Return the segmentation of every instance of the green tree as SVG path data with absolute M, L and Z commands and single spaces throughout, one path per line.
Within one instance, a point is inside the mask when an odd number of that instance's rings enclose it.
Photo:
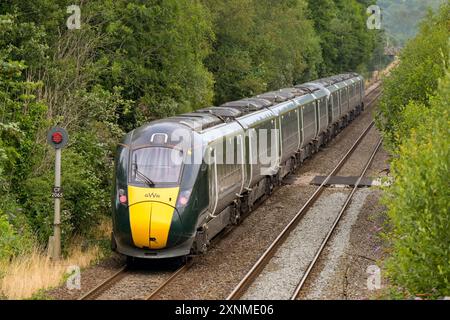
M 213 81 L 212 76 L 204 66 L 203 61 L 210 52 L 211 48 L 211 41 L 214 37 L 208 11 L 197 1 L 182 0 L 154 1 L 120 1 L 104 0 L 104 18 L 106 22 L 105 30 L 111 41 L 105 51 L 108 62 L 108 74 L 105 74 L 105 85 L 110 88 L 114 86 L 121 86 L 125 97 L 137 102 L 136 108 L 147 121 L 153 119 L 188 111 L 211 104 L 213 95 Z
M 286 0 L 274 2 L 267 0 L 262 1 L 258 1 L 255 37 L 255 47 L 252 51 L 253 59 L 258 66 L 265 66 L 264 81 L 267 85 L 267 90 L 274 90 L 316 78 L 318 66 L 322 61 L 319 39 L 314 29 L 313 22 L 307 18 L 307 2 L 302 0 L 298 1 Z
M 450 241 L 449 183 L 450 147 L 448 136 L 449 130 L 450 73 L 448 69 L 450 46 L 448 40 L 450 29 L 448 24 L 450 8 L 447 3 L 435 14 L 430 13 L 421 24 L 419 34 L 407 44 L 400 57 L 400 64 L 384 82 L 384 92 L 377 121 L 390 151 L 395 154 L 391 166 L 393 184 L 387 188 L 384 202 L 388 209 L 390 231 L 386 234 L 391 246 L 386 264 L 390 283 L 402 293 L 403 298 L 425 293 L 434 298 L 450 295 Z
M 388 213 L 392 230 L 389 234 L 392 246 L 391 256 L 387 260 L 387 269 L 393 284 L 399 286 L 406 295 L 429 294 L 436 298 L 450 295 L 450 190 L 449 186 L 450 176 L 449 172 L 450 162 L 450 141 L 448 137 L 450 119 L 449 115 L 450 105 L 450 72 L 447 72 L 436 95 L 429 100 L 428 107 L 419 102 L 411 102 L 405 110 L 403 117 L 406 136 L 402 141 L 398 149 L 398 158 L 393 161 L 392 165 L 393 185 L 387 190 L 387 194 L 384 200 L 388 208 Z
M 385 140 L 389 148 L 394 151 L 403 137 L 407 136 L 407 132 L 402 131 L 399 126 L 403 121 L 403 111 L 410 101 L 415 101 L 428 107 L 429 101 L 429 96 L 433 94 L 437 89 L 438 81 L 444 74 L 447 60 L 449 56 L 448 45 L 448 40 L 450 29 L 448 22 L 450 19 L 450 8 L 448 4 L 441 8 L 440 12 L 434 15 L 430 12 L 427 17 L 421 25 L 419 34 L 407 44 L 400 56 L 401 65 L 392 72 L 390 77 L 384 80 L 384 90 L 377 118 L 378 125 L 382 129 Z
M 207 60 L 208 69 L 214 74 L 215 82 L 215 103 L 219 104 L 228 101 L 261 93 L 268 90 L 274 90 L 284 86 L 290 86 L 297 82 L 314 78 L 317 74 L 317 66 L 322 61 L 319 41 L 311 21 L 307 17 L 307 5 L 305 0 L 262 1 L 248 0 L 242 1 L 204 0 L 205 4 L 212 13 L 216 38 L 213 52 Z

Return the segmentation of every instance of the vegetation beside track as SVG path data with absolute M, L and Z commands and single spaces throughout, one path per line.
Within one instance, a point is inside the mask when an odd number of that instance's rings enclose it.
M 258 1 L 254 0 L 236 1 L 214 0 L 122 1 L 100 0 L 87 1 L 45 0 L 28 1 L 7 0 L 0 3 L 0 189 L 2 193 L 0 204 L 0 259 L 6 261 L 23 253 L 32 253 L 34 245 L 45 246 L 52 229 L 53 151 L 46 143 L 46 133 L 50 126 L 57 124 L 68 129 L 70 141 L 62 156 L 62 186 L 64 193 L 62 212 L 63 247 L 66 255 L 75 234 L 95 244 L 101 219 L 109 215 L 112 172 L 112 157 L 115 146 L 124 133 L 147 121 L 252 95 L 350 69 L 361 72 L 375 69 L 380 61 L 381 31 L 365 30 L 365 10 L 368 2 L 332 0 L 334 34 L 322 29 L 325 17 L 318 21 L 313 9 L 322 12 L 324 8 L 310 8 L 308 0 Z M 67 5 L 81 4 L 81 30 L 68 30 L 65 22 L 68 18 Z M 332 57 L 322 48 L 328 40 L 332 40 L 342 63 L 332 70 L 324 67 Z M 367 53 L 355 55 L 360 46 Z
M 391 165 L 391 173 L 394 179 L 393 184 L 387 188 L 384 200 L 388 210 L 390 230 L 385 234 L 390 245 L 386 266 L 387 276 L 392 285 L 392 297 L 406 298 L 415 296 L 436 298 L 450 295 L 450 143 L 449 137 L 450 85 L 449 58 L 450 4 L 441 6 L 439 13 L 430 15 L 422 22 L 418 36 L 407 44 L 400 57 L 401 63 L 384 82 L 384 93 L 378 117 L 378 125 L 381 129 L 388 147 L 394 156 Z

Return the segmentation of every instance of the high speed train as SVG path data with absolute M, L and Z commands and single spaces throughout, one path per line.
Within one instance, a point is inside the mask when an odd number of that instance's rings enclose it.
M 316 152 L 337 134 L 364 109 L 363 100 L 365 90 L 363 77 L 353 72 L 314 81 L 209 108 L 148 123 L 128 133 L 119 144 L 116 153 L 112 204 L 113 212 L 112 249 L 128 257 L 154 259 L 181 257 L 205 253 L 212 239 L 227 226 L 238 224 L 242 216 L 250 212 L 256 203 L 271 193 L 274 187 L 287 175 L 295 170 L 307 158 Z

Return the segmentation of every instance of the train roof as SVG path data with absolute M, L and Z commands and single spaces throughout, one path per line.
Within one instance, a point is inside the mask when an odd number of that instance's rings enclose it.
M 273 110 L 276 107 L 289 101 L 294 101 L 297 105 L 305 102 L 307 103 L 317 97 L 321 97 L 327 94 L 327 87 L 339 88 L 348 84 L 348 80 L 352 80 L 356 78 L 361 81 L 363 77 L 356 73 L 346 73 L 316 80 L 311 82 L 300 84 L 290 88 L 285 88 L 275 91 L 268 92 L 260 94 L 254 97 L 242 99 L 225 103 L 219 106 L 213 106 L 197 110 L 193 112 L 178 115 L 164 119 L 154 121 L 150 124 L 157 124 L 168 123 L 181 125 L 199 133 L 207 129 L 218 127 L 224 124 L 233 122 L 244 118 L 248 121 L 247 115 L 262 113 L 267 114 L 264 110 L 269 111 L 269 108 Z
M 262 94 L 258 95 L 257 98 L 260 98 L 265 99 L 270 101 L 274 104 L 284 102 L 291 99 L 295 98 L 295 96 L 292 92 L 279 90 L 277 91 L 269 92 Z

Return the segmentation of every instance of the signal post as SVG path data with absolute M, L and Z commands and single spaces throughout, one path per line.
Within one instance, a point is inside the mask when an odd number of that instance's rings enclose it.
M 60 127 L 54 127 L 48 132 L 47 141 L 55 150 L 55 174 L 54 185 L 52 193 L 52 198 L 54 198 L 54 233 L 49 240 L 49 254 L 54 261 L 59 260 L 61 256 L 61 226 L 60 203 L 63 193 L 61 187 L 61 149 L 67 145 L 69 138 L 67 131 Z

